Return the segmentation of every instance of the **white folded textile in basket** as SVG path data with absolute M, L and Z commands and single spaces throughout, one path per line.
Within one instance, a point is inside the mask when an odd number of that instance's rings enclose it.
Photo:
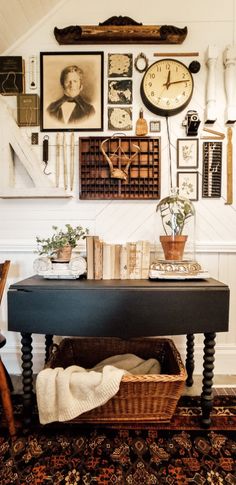
M 144 360 L 132 354 L 124 354 L 122 355 L 112 356 L 96 365 L 93 369 L 87 370 L 82 367 L 75 365 L 70 366 L 65 369 L 61 367 L 51 368 L 47 368 L 39 372 L 36 381 L 36 393 L 40 424 L 45 424 L 56 421 L 65 421 L 73 419 L 81 414 L 104 404 L 118 392 L 121 379 L 125 373 L 138 374 L 152 374 L 160 373 L 160 363 L 155 359 Z

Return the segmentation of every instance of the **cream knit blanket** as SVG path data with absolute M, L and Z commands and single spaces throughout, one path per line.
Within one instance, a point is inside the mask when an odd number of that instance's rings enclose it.
M 160 373 L 160 363 L 155 359 L 144 360 L 132 354 L 123 354 L 106 359 L 90 370 L 74 365 L 70 366 L 65 369 L 58 367 L 53 369 L 47 368 L 39 372 L 36 381 L 36 393 L 40 424 L 45 424 L 56 421 L 65 421 L 73 419 L 83 413 L 104 404 L 118 392 L 122 377 L 125 373 L 138 374 L 153 374 Z

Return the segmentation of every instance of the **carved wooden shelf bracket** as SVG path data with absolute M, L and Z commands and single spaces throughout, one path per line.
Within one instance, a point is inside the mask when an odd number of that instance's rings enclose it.
M 60 29 L 56 27 L 54 29 L 54 34 L 56 39 L 59 44 L 114 44 L 118 43 L 124 44 L 128 43 L 133 44 L 139 43 L 148 44 L 181 44 L 187 36 L 187 27 L 179 28 L 175 26 L 169 25 L 158 26 L 154 25 L 143 25 L 128 17 L 122 16 L 114 16 L 96 26 L 94 25 L 73 25 Z

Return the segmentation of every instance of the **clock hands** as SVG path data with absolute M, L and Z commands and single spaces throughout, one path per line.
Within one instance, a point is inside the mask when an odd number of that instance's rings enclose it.
M 172 81 L 171 83 L 170 78 L 170 71 L 169 71 L 166 83 L 163 84 L 164 87 L 165 85 L 167 90 L 168 90 L 170 86 L 171 85 L 179 83 L 188 82 L 191 80 L 189 79 L 183 79 L 185 80 Z
M 189 80 L 191 79 L 186 79 L 184 80 L 174 81 L 169 83 L 169 85 L 180 83 L 187 82 L 191 81 Z
M 166 86 L 167 91 L 171 83 L 170 82 L 170 74 L 171 74 L 169 69 L 166 83 L 163 84 L 163 86 Z
M 170 74 L 171 74 L 169 69 L 167 80 L 166 86 L 167 88 L 168 89 L 171 83 L 170 82 Z

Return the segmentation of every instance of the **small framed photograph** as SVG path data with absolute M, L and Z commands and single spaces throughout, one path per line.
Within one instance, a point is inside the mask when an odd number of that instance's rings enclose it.
M 124 131 L 133 129 L 132 128 L 132 109 L 130 108 L 116 107 L 112 108 L 108 108 L 108 129 L 111 130 L 126 130 Z
M 177 168 L 198 168 L 198 161 L 199 143 L 198 139 L 192 138 L 187 138 L 183 139 L 177 139 Z
M 108 77 L 132 77 L 133 67 L 133 55 L 131 54 L 119 54 L 111 53 L 113 54 L 108 54 Z
M 177 186 L 179 189 L 179 195 L 187 198 L 191 200 L 196 201 L 198 200 L 198 172 L 177 172 Z
M 40 84 L 41 94 L 40 98 L 41 126 L 41 131 L 103 131 L 103 61 L 104 57 L 103 52 L 78 52 L 40 52 Z
M 160 132 L 161 130 L 161 122 L 159 121 L 150 121 L 149 126 L 150 132 Z
M 132 104 L 132 80 L 124 79 L 122 80 L 109 80 L 108 83 L 108 104 Z

